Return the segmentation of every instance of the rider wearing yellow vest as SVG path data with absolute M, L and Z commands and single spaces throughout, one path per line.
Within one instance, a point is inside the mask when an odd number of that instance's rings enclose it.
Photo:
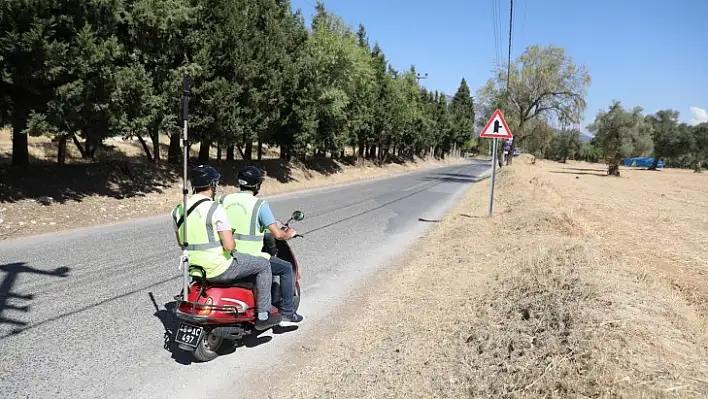
M 242 253 L 234 252 L 236 245 L 226 211 L 214 198 L 217 184 L 221 176 L 217 170 L 210 166 L 201 165 L 192 169 L 190 178 L 193 194 L 187 201 L 186 232 L 186 241 L 182 226 L 184 219 L 184 209 L 182 204 L 177 205 L 172 212 L 178 243 L 186 250 L 190 265 L 199 266 L 205 270 L 207 281 L 218 282 L 236 281 L 255 274 L 257 282 L 257 299 L 258 317 L 255 328 L 259 330 L 264 330 L 279 324 L 282 318 L 279 314 L 271 315 L 271 292 L 272 276 L 269 263 L 266 259 Z M 195 271 L 191 271 L 191 275 L 200 275 Z
M 261 171 L 257 167 L 249 166 L 239 172 L 238 177 L 239 187 L 241 191 L 221 196 L 218 201 L 224 206 L 232 228 L 238 254 L 244 253 L 270 260 L 272 274 L 280 276 L 280 282 L 283 300 L 282 308 L 280 312 L 283 317 L 282 325 L 301 322 L 304 318 L 295 312 L 293 299 L 294 293 L 294 283 L 293 268 L 291 263 L 276 257 L 272 257 L 267 253 L 262 251 L 267 230 L 277 240 L 288 240 L 296 235 L 295 229 L 290 228 L 286 231 L 282 231 L 278 226 L 267 201 L 256 197 L 259 191 L 263 178 Z

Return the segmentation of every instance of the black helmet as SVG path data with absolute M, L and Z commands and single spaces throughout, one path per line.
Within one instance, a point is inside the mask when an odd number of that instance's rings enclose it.
M 263 180 L 263 175 L 261 171 L 257 168 L 253 166 L 248 166 L 237 173 L 239 174 L 237 176 L 239 186 L 243 188 L 252 189 L 258 190 Z
M 215 187 L 221 177 L 220 173 L 213 167 L 208 165 L 200 165 L 195 167 L 191 171 L 190 181 L 193 189 L 204 189 L 210 187 Z

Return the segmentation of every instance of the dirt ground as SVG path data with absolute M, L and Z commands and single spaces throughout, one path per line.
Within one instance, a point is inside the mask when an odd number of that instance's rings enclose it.
M 524 157 L 498 175 L 494 218 L 486 218 L 489 181 L 475 185 L 457 207 L 416 246 L 408 259 L 377 274 L 368 286 L 343 305 L 329 327 L 312 337 L 312 343 L 292 350 L 294 361 L 285 365 L 294 375 L 261 397 L 290 398 L 708 398 L 708 260 L 708 175 L 679 170 L 648 171 L 623 169 L 621 178 L 604 176 L 603 165 L 538 161 L 534 166 Z
M 112 223 L 168 213 L 181 198 L 181 168 L 157 167 L 145 162 L 142 148 L 138 142 L 115 139 L 107 140 L 108 148 L 98 155 L 99 162 L 92 164 L 83 162 L 74 144 L 69 144 L 67 165 L 55 164 L 56 144 L 44 137 L 30 137 L 29 149 L 32 165 L 22 168 L 12 167 L 1 161 L 8 160 L 11 153 L 11 141 L 9 132 L 0 130 L 0 240 L 102 224 Z M 289 163 L 277 158 L 278 152 L 267 148 L 263 160 L 248 162 L 265 170 L 268 175 L 262 186 L 262 195 L 270 195 L 382 177 L 423 168 L 430 168 L 463 162 L 462 158 L 433 159 L 394 163 L 378 166 L 370 162 L 350 158 L 339 161 L 328 159 L 313 159 L 304 164 Z M 235 191 L 236 171 L 246 163 L 238 160 L 232 163 L 223 161 L 211 163 L 218 167 L 223 174 L 222 193 Z M 163 160 L 167 156 L 168 138 L 161 144 Z M 50 196 L 51 204 L 46 206 L 36 201 Z M 199 152 L 198 145 L 190 151 L 195 157 Z M 216 158 L 216 150 L 212 148 L 212 159 Z

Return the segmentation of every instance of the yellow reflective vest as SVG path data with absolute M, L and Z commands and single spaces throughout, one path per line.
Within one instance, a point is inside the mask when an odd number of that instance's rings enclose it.
M 187 199 L 187 206 L 188 212 L 195 203 L 200 203 L 187 214 L 187 245 L 186 250 L 190 265 L 199 266 L 205 270 L 207 278 L 213 278 L 223 273 L 230 265 L 233 258 L 230 252 L 223 249 L 213 218 L 214 212 L 222 205 L 205 196 L 197 194 Z M 183 204 L 178 204 L 172 212 L 172 218 L 178 226 L 177 233 L 181 247 L 185 241 L 181 226 L 183 214 Z M 194 276 L 199 276 L 199 272 L 193 271 L 189 273 Z
M 262 251 L 265 232 L 265 227 L 259 228 L 259 213 L 264 201 L 256 197 L 249 192 L 242 191 L 223 195 L 219 198 L 219 203 L 223 205 L 226 210 L 228 218 L 233 230 L 234 239 L 236 244 L 236 251 L 243 253 L 270 259 L 270 254 L 266 253 Z

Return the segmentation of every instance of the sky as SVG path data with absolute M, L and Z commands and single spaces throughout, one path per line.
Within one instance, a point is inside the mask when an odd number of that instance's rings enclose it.
M 708 0 L 515 0 L 511 57 L 516 59 L 527 46 L 535 44 L 562 46 L 575 62 L 586 66 L 592 79 L 587 98 L 587 108 L 580 128 L 584 132 L 599 110 L 606 109 L 615 98 L 628 108 L 641 105 L 646 114 L 669 108 L 679 111 L 681 122 L 700 123 L 708 120 Z M 498 52 L 507 59 L 510 3 L 505 0 L 441 0 L 435 1 L 409 0 L 324 0 L 325 8 L 335 13 L 355 29 L 360 22 L 366 27 L 371 44 L 378 42 L 392 65 L 398 69 L 406 69 L 412 64 L 420 74 L 429 74 L 421 85 L 453 96 L 464 76 L 473 94 L 489 79 Z M 316 0 L 291 0 L 293 9 L 301 9 L 309 25 Z M 495 20 L 499 21 L 500 43 L 495 45 Z

